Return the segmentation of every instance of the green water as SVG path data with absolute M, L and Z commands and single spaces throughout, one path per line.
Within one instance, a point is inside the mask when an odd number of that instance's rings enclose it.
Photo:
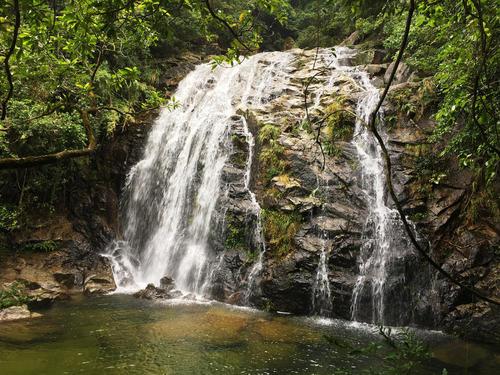
M 332 374 L 336 369 L 347 368 L 356 373 L 379 364 L 378 359 L 365 355 L 352 357 L 348 355 L 350 345 L 360 347 L 380 339 L 373 329 L 354 327 L 342 322 L 323 322 L 312 319 L 278 316 L 250 310 L 241 310 L 218 304 L 164 305 L 137 300 L 128 296 L 113 295 L 93 298 L 86 298 L 58 304 L 40 318 L 22 322 L 2 323 L 0 327 L 0 375 L 29 374 L 270 374 Z M 443 368 L 447 368 L 449 374 L 498 374 L 500 369 L 500 356 L 490 348 L 460 341 L 438 333 L 421 333 L 422 338 L 429 344 L 435 356 L 422 366 L 418 374 L 440 374 Z M 325 339 L 326 334 L 338 342 L 333 344 Z

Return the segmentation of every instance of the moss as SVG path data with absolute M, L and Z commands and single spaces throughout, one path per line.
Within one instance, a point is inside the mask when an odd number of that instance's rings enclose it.
M 491 217 L 493 219 L 492 222 L 500 222 L 500 205 L 498 199 L 498 195 L 493 186 L 489 186 L 479 191 L 473 193 L 466 211 L 467 219 L 472 223 L 478 223 L 481 218 L 487 218 Z
M 428 216 L 428 213 L 426 212 L 418 212 L 414 214 L 409 218 L 414 222 L 417 222 L 426 220 Z
M 406 118 L 408 118 L 417 121 L 421 119 L 428 108 L 431 108 L 437 101 L 436 89 L 432 79 L 423 79 L 421 82 L 409 84 L 390 92 L 388 97 L 389 101 L 395 105 L 397 114 L 397 124 Z M 396 121 L 392 118 L 391 124 Z
M 261 126 L 259 133 L 259 141 L 262 146 L 259 158 L 260 164 L 261 174 L 264 178 L 266 184 L 269 184 L 274 177 L 282 174 L 285 172 L 287 165 L 284 159 L 284 154 L 285 150 L 283 146 L 279 144 L 278 140 L 282 130 L 278 126 L 271 124 L 265 124 Z
M 27 295 L 26 296 L 25 289 L 25 284 L 16 281 L 6 288 L 7 289 L 0 290 L 0 309 L 9 308 L 7 307 L 22 305 L 29 302 L 33 299 Z
M 21 250 L 23 251 L 30 252 L 49 252 L 54 251 L 58 248 L 58 244 L 55 241 L 49 240 L 48 241 L 34 242 L 23 245 Z
M 278 139 L 281 133 L 281 131 L 279 127 L 273 124 L 263 124 L 260 129 L 259 134 L 259 141 L 263 144 L 267 144 Z
M 293 239 L 299 230 L 301 223 L 301 219 L 300 215 L 294 212 L 290 213 L 286 213 L 279 211 L 266 209 L 262 211 L 263 226 L 265 238 L 269 245 L 269 247 L 276 255 L 283 256 L 290 252 L 293 248 Z
M 252 240 L 249 240 L 253 234 L 253 228 L 245 223 L 240 221 L 237 217 L 232 214 L 228 214 L 226 217 L 226 231 L 225 248 L 228 249 L 235 250 L 246 253 L 248 262 L 253 263 L 257 257 L 258 253 L 254 248 L 252 244 Z
M 226 237 L 225 244 L 226 248 L 233 249 L 237 249 L 241 250 L 247 248 L 246 234 L 245 227 L 232 215 L 227 215 L 226 220 Z
M 237 167 L 242 168 L 246 168 L 248 162 L 247 153 L 247 148 L 248 146 L 246 138 L 236 135 L 231 135 L 231 141 L 233 146 L 234 152 L 231 158 L 231 162 Z
M 355 125 L 355 116 L 349 109 L 344 96 L 337 96 L 332 104 L 329 105 L 326 109 L 327 120 L 325 129 L 327 140 L 333 144 L 337 141 L 348 141 L 352 139 Z
M 11 205 L 0 205 L 0 230 L 9 231 L 19 228 L 19 221 L 20 211 L 17 206 Z

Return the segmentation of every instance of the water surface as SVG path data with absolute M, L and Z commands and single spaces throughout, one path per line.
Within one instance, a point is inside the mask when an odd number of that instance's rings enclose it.
M 112 295 L 92 298 L 83 298 L 57 304 L 41 318 L 21 322 L 3 323 L 0 327 L 0 374 L 177 374 L 332 374 L 339 369 L 351 369 L 355 374 L 381 363 L 376 357 L 367 355 L 348 356 L 353 347 L 362 347 L 380 339 L 375 328 L 363 325 L 354 325 L 344 322 L 276 315 L 214 303 L 167 305 L 138 300 L 126 295 Z M 424 374 L 440 374 L 443 368 L 447 368 L 449 374 L 497 374 L 500 370 L 500 355 L 491 348 L 454 339 L 439 333 L 428 332 L 419 334 L 431 347 L 436 357 L 429 360 L 417 373 Z

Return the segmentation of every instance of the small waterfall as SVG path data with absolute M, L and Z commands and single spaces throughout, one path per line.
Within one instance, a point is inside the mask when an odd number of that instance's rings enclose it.
M 332 308 L 331 291 L 328 276 L 328 253 L 327 255 L 328 240 L 324 237 L 317 270 L 316 277 L 313 285 L 312 296 L 312 312 L 321 316 L 330 316 Z
M 249 147 L 249 153 L 247 163 L 247 169 L 245 177 L 245 187 L 249 194 L 256 218 L 257 218 L 256 223 L 253 242 L 259 246 L 259 253 L 256 261 L 250 270 L 247 279 L 247 288 L 244 297 L 245 304 L 250 303 L 250 297 L 255 293 L 257 277 L 259 276 L 263 268 L 263 262 L 266 249 L 262 225 L 261 208 L 258 202 L 255 194 L 251 189 L 251 175 L 252 169 L 255 144 L 255 140 L 253 135 L 249 129 L 246 119 L 244 122 L 246 136 Z M 257 98 L 258 102 L 262 100 L 261 98 Z
M 292 55 L 287 53 L 263 53 L 251 57 L 233 67 L 218 67 L 213 70 L 209 64 L 201 64 L 181 82 L 175 95 L 181 106 L 171 111 L 163 110 L 150 132 L 143 157 L 130 171 L 124 191 L 123 210 L 124 238 L 111 245 L 108 256 L 112 260 L 115 279 L 120 291 L 132 291 L 140 289 L 149 283 L 157 284 L 164 275 L 174 279 L 178 288 L 182 291 L 203 294 L 209 282 L 212 264 L 216 267 L 223 259 L 212 253 L 209 243 L 209 235 L 213 226 L 216 204 L 224 189 L 221 182 L 222 171 L 227 161 L 230 148 L 229 131 L 230 118 L 236 115 L 239 107 L 262 109 L 282 91 L 289 78 L 288 70 Z M 245 122 L 250 153 L 245 184 L 252 199 L 258 218 L 260 208 L 250 186 L 254 139 Z M 265 248 L 262 244 L 259 258 L 249 275 L 249 285 L 255 284 L 254 278 L 261 272 Z M 259 227 L 256 231 L 257 241 L 263 244 L 262 232 Z
M 358 261 L 360 273 L 354 288 L 351 310 L 353 320 L 360 320 L 378 324 L 400 324 L 405 318 L 406 313 L 401 307 L 410 296 L 405 295 L 405 259 L 409 252 L 410 247 L 400 223 L 398 212 L 387 206 L 386 181 L 384 163 L 381 150 L 375 138 L 367 126 L 380 98 L 379 90 L 371 82 L 368 73 L 357 68 L 338 65 L 337 68 L 346 73 L 360 86 L 362 92 L 357 104 L 356 113 L 357 117 L 353 142 L 356 149 L 360 166 L 362 188 L 365 194 L 368 210 L 368 216 L 366 220 L 360 257 Z M 353 51 L 345 48 L 337 48 L 338 61 L 353 56 Z M 381 133 L 384 134 L 383 126 L 384 122 L 383 113 L 379 113 L 378 121 L 382 126 Z
M 360 273 L 354 288 L 351 309 L 352 319 L 380 324 L 398 324 L 407 322 L 412 318 L 407 308 L 411 297 L 405 284 L 405 268 L 410 246 L 400 222 L 397 211 L 388 207 L 386 203 L 387 199 L 384 163 L 379 145 L 367 127 L 370 117 L 377 105 L 380 98 L 379 90 L 373 85 L 367 72 L 349 65 L 357 51 L 344 47 L 336 47 L 334 53 L 327 49 L 320 49 L 316 59 L 316 69 L 321 69 L 328 73 L 319 74 L 324 82 L 319 85 L 313 84 L 310 91 L 315 96 L 310 108 L 310 112 L 320 110 L 323 96 L 330 94 L 340 74 L 347 75 L 360 91 L 356 109 L 357 118 L 353 140 L 360 166 L 361 185 L 367 203 L 368 213 L 363 233 L 361 253 L 358 260 Z M 325 314 L 331 306 L 327 264 L 327 255 L 324 245 L 320 255 L 312 296 L 313 310 L 316 314 Z M 378 121 L 382 124 L 381 132 L 384 136 L 383 125 L 383 113 L 379 113 Z

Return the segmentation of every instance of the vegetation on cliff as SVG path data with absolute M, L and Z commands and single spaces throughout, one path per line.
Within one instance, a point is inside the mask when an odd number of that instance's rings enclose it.
M 397 51 L 405 21 L 406 2 L 380 0 L 374 1 L 317 0 L 201 1 L 176 0 L 172 1 L 143 0 L 38 2 L 26 0 L 9 0 L 0 5 L 2 72 L 1 80 L 0 169 L 15 168 L 15 172 L 3 173 L 1 221 L 4 230 L 16 225 L 20 207 L 35 205 L 46 209 L 61 195 L 85 160 L 66 160 L 92 155 L 98 146 L 141 113 L 175 101 L 160 82 L 162 67 L 157 61 L 163 57 L 177 55 L 186 50 L 202 50 L 218 53 L 226 51 L 226 57 L 213 60 L 218 63 L 259 49 L 279 49 L 292 46 L 294 38 L 298 47 L 333 46 L 355 31 L 350 40 L 371 48 L 385 48 L 391 55 Z M 499 69 L 498 44 L 498 8 L 493 0 L 470 0 L 461 2 L 418 1 L 404 61 L 421 76 L 427 77 L 426 88 L 432 85 L 435 96 L 436 118 L 435 140 L 446 139 L 442 149 L 435 151 L 434 157 L 458 156 L 462 166 L 473 170 L 477 177 L 474 190 L 479 193 L 487 188 L 492 196 L 492 182 L 496 181 L 499 162 L 498 115 L 498 86 L 496 78 Z M 473 208 L 498 210 L 498 204 L 490 199 L 487 205 Z M 60 164 L 27 170 L 23 168 L 56 162 Z

